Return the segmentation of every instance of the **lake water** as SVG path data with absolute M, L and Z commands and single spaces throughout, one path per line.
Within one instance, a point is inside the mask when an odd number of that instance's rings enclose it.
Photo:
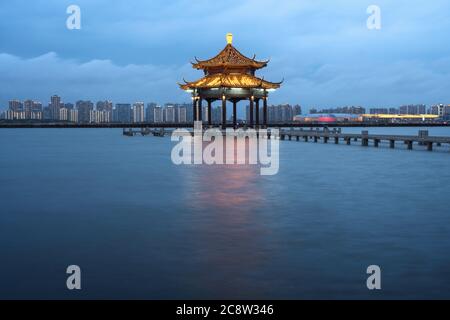
M 280 170 L 276 176 L 261 176 L 257 166 L 175 166 L 169 157 L 174 144 L 169 138 L 143 137 L 123 137 L 120 129 L 0 129 L 0 298 L 84 298 L 205 299 L 224 298 L 249 299 L 354 298 L 358 299 L 403 298 L 450 298 L 450 169 L 450 147 L 443 146 L 430 153 L 418 146 L 411 152 L 403 146 L 393 150 L 384 145 L 379 148 L 328 144 L 280 141 Z M 370 292 L 366 286 L 366 267 L 376 264 L 382 268 L 382 290 Z M 66 268 L 74 263 L 82 269 L 82 291 L 66 290 Z M 369 132 L 415 134 L 420 128 L 369 128 Z M 430 135 L 450 135 L 450 128 L 430 128 Z M 360 132 L 352 128 L 343 131 Z

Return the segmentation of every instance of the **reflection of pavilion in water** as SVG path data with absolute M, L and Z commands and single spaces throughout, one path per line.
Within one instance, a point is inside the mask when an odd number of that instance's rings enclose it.
M 191 258 L 195 266 L 196 273 L 192 277 L 192 286 L 196 287 L 200 283 L 203 291 L 209 292 L 204 298 L 217 298 L 224 299 L 254 297 L 264 294 L 267 289 L 252 282 L 252 278 L 248 276 L 254 271 L 265 267 L 271 256 L 270 251 L 266 246 L 267 235 L 269 231 L 264 216 L 264 210 L 257 210 L 263 207 L 264 201 L 264 192 L 261 188 L 261 177 L 259 166 L 246 164 L 242 165 L 235 164 L 229 165 L 202 165 L 181 166 L 185 183 L 188 225 L 191 243 L 196 243 L 197 249 Z M 223 148 L 234 148 L 234 146 L 227 145 Z M 241 147 L 244 145 L 236 144 Z
M 257 181 L 261 178 L 259 165 L 253 164 L 249 164 L 249 144 L 244 142 L 243 138 L 236 138 L 235 144 L 227 142 L 225 138 L 223 152 L 224 160 L 228 150 L 234 152 L 236 163 L 246 163 L 244 164 L 199 165 L 187 168 L 191 173 L 191 183 L 196 184 L 190 189 L 196 192 L 192 195 L 195 199 L 192 204 L 198 209 L 209 209 L 221 211 L 233 210 L 238 211 L 242 211 L 254 208 L 260 204 L 264 198 Z M 203 142 L 203 151 L 207 145 L 211 142 Z

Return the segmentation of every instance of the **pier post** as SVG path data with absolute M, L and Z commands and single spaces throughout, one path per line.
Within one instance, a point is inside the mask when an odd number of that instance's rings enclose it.
M 390 140 L 390 148 L 394 148 L 395 146 L 395 140 Z
M 374 139 L 374 147 L 379 147 L 379 143 L 381 141 L 378 139 Z
M 314 142 L 317 143 L 318 141 L 318 137 L 316 136 L 314 136 Z
M 428 151 L 432 151 L 433 149 L 433 142 L 429 141 L 427 143 L 427 149 Z
M 328 139 L 330 139 L 328 137 L 324 137 L 324 143 L 328 143 Z
M 425 138 L 429 136 L 429 134 L 428 130 L 419 130 L 418 136 L 422 138 Z
M 361 133 L 362 137 L 361 140 L 362 140 L 361 142 L 362 146 L 368 146 L 368 132 L 367 130 L 363 130 Z
M 308 142 L 308 136 L 305 136 L 303 137 L 305 142 Z
M 335 144 L 339 144 L 339 137 L 335 137 L 334 140 L 335 140 Z
M 290 135 L 288 136 L 289 140 L 290 142 L 292 138 L 292 135 Z
M 351 138 L 350 137 L 346 137 L 345 140 L 346 140 L 346 144 L 349 145 L 351 144 Z
M 428 130 L 419 130 L 418 135 L 418 136 L 420 139 L 427 138 L 429 134 Z M 424 145 L 425 143 L 423 141 L 419 141 L 419 145 Z
M 407 146 L 408 150 L 412 150 L 413 148 L 413 141 L 407 141 L 408 148 Z

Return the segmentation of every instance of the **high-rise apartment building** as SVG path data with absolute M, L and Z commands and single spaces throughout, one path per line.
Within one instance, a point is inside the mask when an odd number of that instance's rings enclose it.
M 10 100 L 9 103 L 9 110 L 15 112 L 20 112 L 24 111 L 23 108 L 23 103 L 21 101 L 17 100 Z
M 116 103 L 117 122 L 124 123 L 130 123 L 132 120 L 132 109 L 131 104 L 122 103 L 118 103 L 117 105 Z
M 166 105 L 164 109 L 164 122 L 169 123 L 175 123 L 175 107 L 172 105 Z
M 79 110 L 71 108 L 73 109 L 67 109 L 68 111 L 68 119 L 66 119 L 70 122 L 78 123 L 79 122 L 78 119 L 78 111 Z
M 388 114 L 389 112 L 388 108 L 370 108 L 369 111 L 370 114 Z
M 157 105 L 157 104 L 152 102 L 147 104 L 145 119 L 146 117 L 146 122 L 153 123 L 154 121 L 154 110 Z
M 61 97 L 58 96 L 58 95 L 54 95 L 50 98 L 50 102 L 51 101 L 49 105 L 50 111 L 50 116 L 52 120 L 59 120 L 60 112 L 61 107 L 63 107 L 63 105 L 61 101 Z
M 40 102 L 34 101 L 29 99 L 29 100 L 24 101 L 23 108 L 25 115 L 24 114 L 25 119 L 39 120 L 42 119 L 42 105 Z
M 177 107 L 177 122 L 180 123 L 186 123 L 187 121 L 187 108 L 185 106 L 181 106 L 181 105 Z
M 137 102 L 133 105 L 132 114 L 132 122 L 137 123 L 141 123 L 145 121 L 145 117 L 144 102 Z
M 81 100 L 76 102 L 76 108 L 78 111 L 78 122 L 83 123 L 87 123 L 91 122 L 91 112 L 94 108 L 94 104 L 90 101 L 81 101 Z
M 112 113 L 113 109 L 113 103 L 110 101 L 98 101 L 96 104 L 96 110 L 101 111 L 107 111 Z
M 69 109 L 64 108 L 60 108 L 59 111 L 59 115 L 58 119 L 61 121 L 68 121 L 68 111 Z
M 450 118 L 450 105 L 438 104 L 439 105 L 434 105 L 430 107 L 429 113 L 432 114 L 437 115 L 442 118 L 446 119 L 446 120 Z
M 163 118 L 163 110 L 161 106 L 157 106 L 153 108 L 154 113 L 154 117 L 153 115 L 154 121 L 154 123 L 162 123 L 164 119 Z

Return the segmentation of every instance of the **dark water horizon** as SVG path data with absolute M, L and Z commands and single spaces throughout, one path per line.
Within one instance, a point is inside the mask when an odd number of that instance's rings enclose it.
M 0 129 L 0 242 L 0 299 L 108 299 L 407 299 L 450 298 L 450 213 L 448 191 L 450 184 L 450 147 L 442 146 L 429 153 L 421 145 L 410 151 L 400 144 L 393 151 L 383 144 L 380 148 L 288 141 L 280 141 L 280 169 L 275 176 L 261 176 L 259 167 L 249 165 L 213 166 L 203 165 L 175 166 L 170 159 L 173 142 L 167 137 L 123 137 L 121 129 Z M 69 291 L 66 287 L 66 268 L 74 263 L 82 269 L 82 291 Z M 370 292 L 366 286 L 366 268 L 373 264 L 381 266 L 382 290 Z M 369 133 L 417 134 L 418 128 L 368 128 Z M 429 128 L 430 135 L 450 136 L 450 128 Z M 344 128 L 343 132 L 360 132 L 362 128 Z

